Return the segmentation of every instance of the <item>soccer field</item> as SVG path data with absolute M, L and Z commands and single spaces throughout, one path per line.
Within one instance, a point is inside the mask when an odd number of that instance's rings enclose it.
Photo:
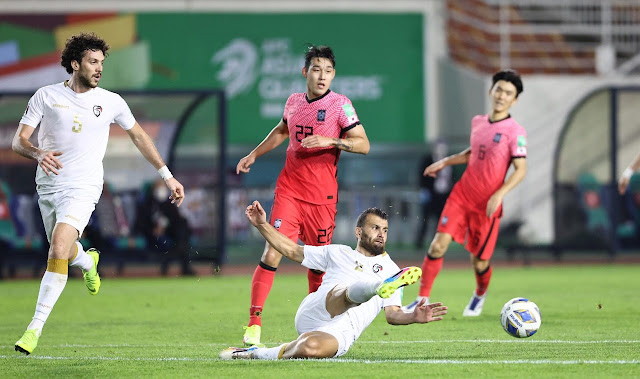
M 417 377 L 440 376 L 501 377 L 567 377 L 640 376 L 640 278 L 640 265 L 567 266 L 520 268 L 496 268 L 483 315 L 472 320 L 460 316 L 476 283 L 470 269 L 447 269 L 446 265 L 435 284 L 431 299 L 449 305 L 449 313 L 443 321 L 426 325 L 390 326 L 381 314 L 342 358 L 318 361 L 218 361 L 219 350 L 240 343 L 248 311 L 250 276 L 149 279 L 104 279 L 100 294 L 95 297 L 89 296 L 80 278 L 70 279 L 45 328 L 37 349 L 28 358 L 13 351 L 13 343 L 21 336 L 33 313 L 39 281 L 0 282 L 0 377 L 195 377 Z M 263 318 L 263 342 L 271 346 L 297 338 L 292 321 L 298 305 L 306 293 L 306 274 L 278 275 Z M 529 339 L 516 339 L 504 333 L 499 322 L 499 312 L 505 301 L 517 296 L 527 297 L 540 305 L 543 327 Z M 417 286 L 405 289 L 405 304 L 416 295 Z

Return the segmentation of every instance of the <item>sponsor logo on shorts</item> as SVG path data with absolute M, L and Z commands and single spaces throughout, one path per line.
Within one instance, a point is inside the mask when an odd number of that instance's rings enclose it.
M 441 223 L 443 224 L 441 225 L 446 225 L 448 221 L 448 217 L 446 216 L 445 215 L 442 219 Z
M 66 216 L 65 214 L 65 218 L 68 218 L 73 220 L 77 222 L 81 221 L 77 218 L 71 215 L 67 214 Z
M 317 115 L 317 121 L 325 121 L 326 111 L 327 110 L 318 110 Z
M 381 265 L 377 263 L 373 265 L 373 269 L 372 267 L 374 273 L 377 273 L 383 270 L 383 269 L 382 265 Z
M 493 140 L 494 143 L 499 143 L 502 135 L 501 133 L 495 133 Z
M 281 219 L 276 219 L 274 222 L 274 226 L 277 230 L 278 229 L 281 227 L 282 221 Z

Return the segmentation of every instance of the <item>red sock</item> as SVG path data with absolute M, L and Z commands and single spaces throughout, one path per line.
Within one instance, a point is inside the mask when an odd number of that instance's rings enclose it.
M 272 287 L 276 269 L 261 262 L 254 272 L 252 280 L 251 293 L 250 320 L 248 326 L 257 325 L 261 325 L 261 319 L 263 307 L 265 302 Z
M 308 269 L 308 281 L 309 293 L 312 293 L 316 291 L 320 286 L 322 282 L 323 277 L 325 273 L 315 270 Z
M 476 293 L 477 296 L 483 296 L 487 291 L 492 274 L 492 268 L 493 267 L 489 266 L 485 271 L 481 273 L 475 272 L 476 280 L 477 284 Z
M 426 297 L 430 296 L 430 292 L 433 284 L 442 267 L 443 261 L 443 257 L 437 258 L 432 258 L 426 255 L 423 262 L 422 269 L 422 275 L 420 283 L 419 296 Z

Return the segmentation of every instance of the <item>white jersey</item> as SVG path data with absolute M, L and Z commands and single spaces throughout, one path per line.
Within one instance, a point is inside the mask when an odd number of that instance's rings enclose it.
M 368 257 L 354 250 L 348 246 L 334 244 L 322 246 L 304 246 L 304 258 L 302 265 L 310 269 L 320 270 L 325 272 L 322 283 L 316 293 L 325 294 L 337 285 L 348 285 L 358 281 L 377 281 L 386 279 L 397 273 L 400 269 L 391 259 L 386 252 L 378 256 Z M 352 319 L 357 325 L 354 325 L 361 333 L 376 317 L 382 308 L 389 306 L 401 306 L 402 300 L 402 290 L 398 290 L 386 300 L 376 295 L 368 301 L 348 310 Z M 322 301 L 322 306 L 306 307 L 304 317 L 328 323 L 331 319 Z
M 83 93 L 76 93 L 64 82 L 40 88 L 31 98 L 20 123 L 35 127 L 40 126 L 38 137 L 39 148 L 49 151 L 59 151 L 63 153 L 58 158 L 64 168 L 58 170 L 59 174 L 47 176 L 39 165 L 36 172 L 36 182 L 38 193 L 43 194 L 53 193 L 63 189 L 79 188 L 96 190 L 99 198 L 103 184 L 103 160 L 106 150 L 110 127 L 113 122 L 118 123 L 125 131 L 130 129 L 137 123 L 127 104 L 120 95 L 98 87 Z

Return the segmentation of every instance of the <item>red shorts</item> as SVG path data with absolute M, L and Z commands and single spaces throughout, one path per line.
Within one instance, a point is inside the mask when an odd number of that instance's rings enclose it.
M 458 202 L 454 201 L 450 198 L 446 203 L 439 220 L 437 232 L 450 234 L 456 242 L 463 244 L 469 252 L 479 259 L 484 260 L 489 260 L 493 254 L 497 240 L 499 229 L 501 210 L 500 208 L 491 218 L 487 217 L 485 212 L 481 212 L 475 209 L 471 209 Z
M 280 195 L 276 193 L 270 216 L 270 223 L 283 234 L 296 243 L 299 239 L 305 244 L 317 246 L 330 244 L 335 226 L 335 217 L 337 212 L 336 203 L 320 205 L 309 203 L 284 195 Z

